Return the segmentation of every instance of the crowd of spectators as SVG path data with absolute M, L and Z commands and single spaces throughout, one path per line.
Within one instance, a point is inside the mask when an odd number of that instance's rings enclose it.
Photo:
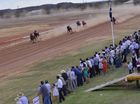
M 71 66 L 71 68 L 66 68 L 66 70 L 62 70 L 56 77 L 56 81 L 51 85 L 47 80 L 45 81 L 41 81 L 40 85 L 38 89 L 38 95 L 42 94 L 42 100 L 43 104 L 50 104 L 54 103 L 54 102 L 59 103 L 60 103 L 63 101 L 65 101 L 66 97 L 69 93 L 73 92 L 79 87 L 89 83 L 90 79 L 91 78 L 102 75 L 105 75 L 108 71 L 108 69 L 113 70 L 117 69 L 115 68 L 120 68 L 123 64 L 124 63 L 128 63 L 128 70 L 129 74 L 133 73 L 134 72 L 140 72 L 140 51 L 139 53 L 140 47 L 140 29 L 129 36 L 125 36 L 122 40 L 120 40 L 118 45 L 113 46 L 112 44 L 107 47 L 107 46 L 99 52 L 95 52 L 94 55 L 85 59 L 80 58 L 79 63 L 79 65 L 75 66 Z M 54 99 L 52 103 L 52 97 L 54 98 Z M 128 59 L 129 56 L 129 61 Z

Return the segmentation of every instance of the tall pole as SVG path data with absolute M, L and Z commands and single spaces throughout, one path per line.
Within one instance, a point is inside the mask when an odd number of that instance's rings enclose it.
M 113 19 L 112 14 L 112 0 L 109 0 L 110 12 L 110 17 L 111 21 L 109 22 L 111 22 L 111 26 L 112 38 L 113 48 L 115 46 L 115 42 L 114 33 L 114 29 L 113 22 L 112 17 Z
M 114 32 L 114 28 L 112 20 L 111 22 L 111 28 L 112 34 L 112 38 L 113 48 L 115 45 L 115 41 Z

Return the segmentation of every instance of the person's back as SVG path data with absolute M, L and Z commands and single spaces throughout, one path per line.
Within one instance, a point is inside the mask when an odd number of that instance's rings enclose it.
M 22 104 L 28 104 L 29 102 L 27 97 L 25 96 L 21 96 L 19 99 L 19 100 L 21 103 Z
M 65 81 L 68 80 L 68 76 L 64 71 L 62 74 L 62 78 L 63 77 Z
M 71 79 L 74 80 L 76 79 L 76 76 L 74 71 L 71 71 L 70 76 Z
M 45 86 L 47 87 L 49 94 L 51 91 L 51 85 L 48 83 L 45 84 Z
M 48 90 L 45 84 L 43 84 L 42 86 L 41 84 L 40 92 L 42 95 L 43 100 L 43 104 L 51 104 L 49 91 Z
M 41 86 L 40 91 L 43 97 L 48 96 L 49 96 L 49 92 L 45 84 Z
M 97 65 L 98 65 L 99 61 L 97 57 L 95 57 L 94 60 L 94 64 Z

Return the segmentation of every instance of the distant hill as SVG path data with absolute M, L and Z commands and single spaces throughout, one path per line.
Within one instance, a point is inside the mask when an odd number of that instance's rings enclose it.
M 106 4 L 108 4 L 108 1 L 104 1 L 100 2 L 96 2 L 82 3 L 76 3 L 66 2 L 55 4 L 48 4 L 37 6 L 28 7 L 16 9 L 10 9 L 0 10 L 0 17 L 3 18 L 18 17 L 26 16 L 27 14 L 31 15 L 32 14 L 39 14 L 37 13 L 42 12 L 44 14 L 50 14 L 52 10 L 56 10 L 55 11 L 63 9 L 65 10 L 72 9 L 78 9 L 83 10 L 87 8 L 87 7 L 94 8 L 100 8 L 104 6 Z M 131 0 L 113 0 L 114 4 L 121 4 L 129 1 Z M 140 3 L 140 0 L 133 0 L 135 3 L 136 5 L 139 1 Z
M 140 0 L 112 0 L 115 5 L 119 5 L 125 3 L 133 3 L 135 5 L 139 5 L 140 4 Z
M 103 2 L 98 2 L 82 3 L 76 3 L 66 2 L 55 4 L 48 4 L 37 6 L 28 7 L 16 9 L 10 9 L 0 10 L 0 17 L 3 18 L 8 18 L 12 16 L 18 17 L 23 16 L 28 13 L 34 11 L 40 10 L 44 10 L 44 13 L 48 14 L 52 13 L 49 11 L 53 10 L 66 9 L 64 10 L 71 9 L 79 9 L 83 10 L 87 8 L 88 7 L 93 7 L 98 8 L 104 5 L 105 4 L 107 4 L 107 1 L 101 1 Z

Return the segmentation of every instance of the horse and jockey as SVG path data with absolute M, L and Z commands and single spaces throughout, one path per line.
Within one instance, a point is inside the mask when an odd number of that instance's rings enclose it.
M 35 30 L 34 32 L 30 34 L 30 39 L 32 43 L 33 43 L 37 42 L 40 36 L 39 32 L 38 32 Z
M 71 26 L 67 26 L 67 32 L 71 34 L 73 33 L 72 27 Z
M 84 21 L 82 21 L 82 25 L 85 26 L 86 26 L 87 23 Z
M 87 25 L 88 24 L 84 21 L 79 22 L 81 21 L 79 21 L 76 21 L 77 28 L 81 26 L 83 26 L 83 27 Z M 67 28 L 67 32 L 71 34 L 74 33 L 74 32 L 71 26 L 69 25 L 65 28 Z
M 111 20 L 115 26 L 116 23 L 116 18 L 114 17 L 112 17 L 112 20 Z
M 77 26 L 77 27 L 81 26 L 81 22 L 79 21 L 76 22 Z
M 78 27 L 82 25 L 85 26 L 86 24 L 86 22 L 84 21 L 80 21 L 82 22 L 78 21 L 76 22 L 77 26 Z

